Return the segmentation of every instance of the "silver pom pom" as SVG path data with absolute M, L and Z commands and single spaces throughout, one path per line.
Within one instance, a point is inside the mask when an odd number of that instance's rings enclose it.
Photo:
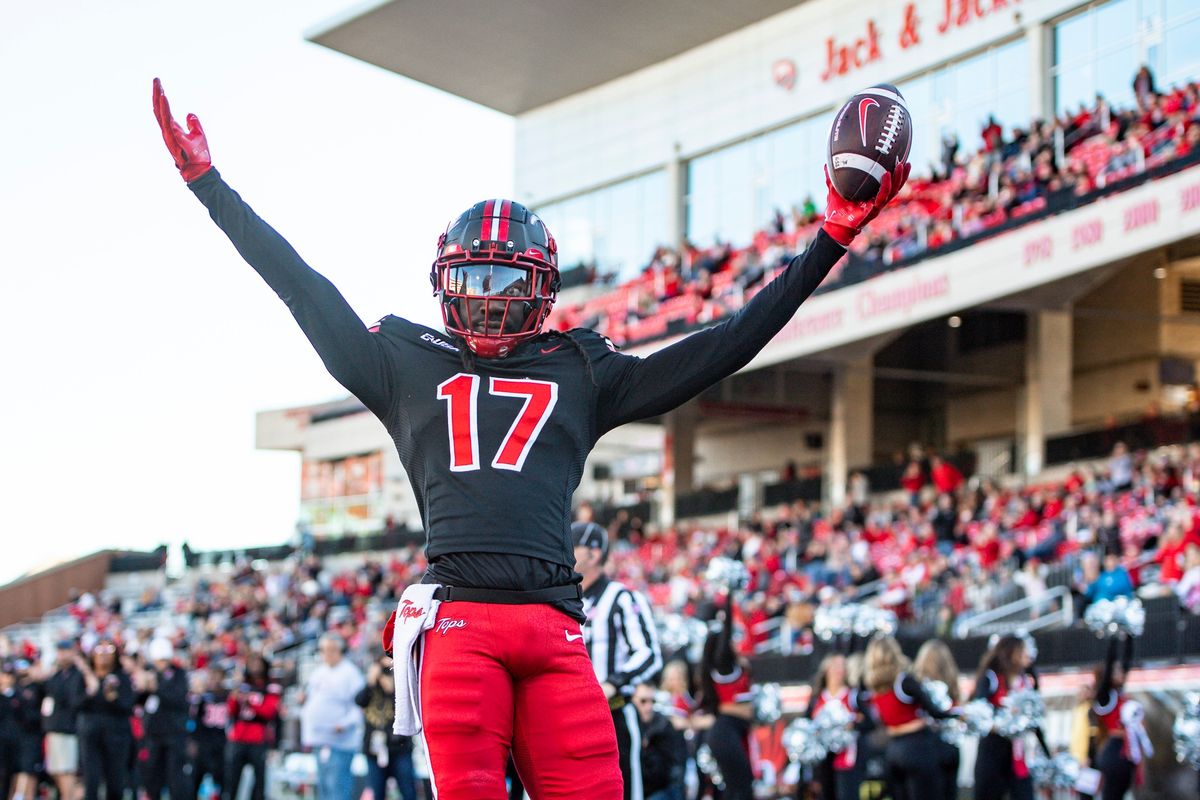
M 824 759 L 828 753 L 818 737 L 816 728 L 813 721 L 799 716 L 789 724 L 782 734 L 782 743 L 790 760 L 804 764 L 816 763 Z
M 977 699 L 964 704 L 961 711 L 960 719 L 963 724 L 964 734 L 972 736 L 985 736 L 992 731 L 994 720 L 994 708 L 987 700 Z
M 1046 757 L 1040 750 L 1029 755 L 1027 762 L 1034 785 L 1055 789 L 1072 789 L 1078 781 L 1080 773 L 1080 766 L 1077 760 L 1068 752 L 1061 752 L 1050 758 Z
M 1186 715 L 1176 718 L 1173 727 L 1173 736 L 1175 753 L 1179 762 L 1187 764 L 1193 768 L 1200 769 L 1200 717 Z
M 1056 754 L 1053 760 L 1055 767 L 1054 783 L 1055 787 L 1065 789 L 1073 788 L 1079 780 L 1081 767 L 1077 759 L 1067 752 L 1061 752 Z
M 897 618 L 893 612 L 863 603 L 851 603 L 832 606 L 823 606 L 817 609 L 814 616 L 814 633 L 825 642 L 850 633 L 867 639 L 875 634 L 892 635 L 897 627 Z
M 750 579 L 749 572 L 743 562 L 725 557 L 717 557 L 710 560 L 704 575 L 706 581 L 729 592 L 735 592 L 743 590 L 749 585 Z
M 1037 691 L 1029 689 L 1012 692 L 1004 697 L 1000 708 L 995 714 L 994 724 L 997 732 L 1003 736 L 1013 737 L 1041 726 L 1045 715 L 1045 702 Z
M 659 617 L 657 626 L 661 645 L 667 653 L 686 650 L 690 661 L 698 663 L 708 631 L 707 625 L 699 620 L 678 614 L 664 614 Z
M 767 725 L 777 722 L 782 716 L 783 711 L 780 687 L 778 683 L 755 684 L 751 690 L 751 700 L 755 721 Z
M 950 718 L 937 721 L 934 727 L 942 740 L 955 747 L 961 747 L 965 739 L 970 735 L 967 730 L 967 725 L 963 720 L 955 718 Z
M 855 605 L 822 606 L 817 608 L 814 615 L 813 628 L 816 635 L 824 641 L 828 641 L 850 633 L 853 627 Z
M 923 688 L 933 704 L 941 713 L 948 713 L 953 706 L 953 702 L 949 694 L 949 690 L 947 686 L 944 682 L 935 680 L 928 680 L 923 682 Z
M 826 702 L 814 717 L 813 726 L 817 740 L 828 753 L 841 753 L 855 743 L 858 733 L 853 729 L 854 715 L 840 702 Z
M 1134 637 L 1141 636 L 1144 631 L 1145 619 L 1145 612 L 1140 600 L 1136 598 L 1120 597 L 1111 600 L 1100 600 L 1088 606 L 1084 616 L 1084 623 L 1100 637 L 1111 636 L 1123 631 Z
M 1055 772 L 1053 761 L 1040 750 L 1035 750 L 1025 760 L 1032 779 L 1035 786 L 1053 786 Z
M 719 789 L 724 789 L 724 778 L 708 744 L 704 744 L 699 747 L 696 753 L 695 759 L 697 767 L 701 772 L 708 776 L 712 783 Z
M 1200 692 L 1190 692 L 1185 695 L 1185 716 L 1191 717 L 1200 718 Z
M 854 624 L 854 633 L 860 637 L 868 638 L 876 634 L 887 636 L 893 635 L 897 628 L 898 621 L 894 612 L 884 609 L 864 604 L 859 604 Z

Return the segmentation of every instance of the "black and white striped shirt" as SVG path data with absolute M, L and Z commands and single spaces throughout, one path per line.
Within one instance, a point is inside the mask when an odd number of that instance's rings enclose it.
M 587 647 L 598 681 L 612 683 L 622 694 L 631 695 L 637 684 L 653 680 L 664 666 L 649 603 L 641 594 L 605 577 L 601 578 L 584 592 L 583 603 L 587 621 L 583 627 Z

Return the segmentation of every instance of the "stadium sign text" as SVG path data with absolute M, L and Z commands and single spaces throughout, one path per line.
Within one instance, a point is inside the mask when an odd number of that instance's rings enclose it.
M 849 74 L 883 58 L 880 23 L 874 18 L 867 18 L 863 34 L 846 43 L 830 35 L 825 41 L 825 66 L 819 77 L 824 82 Z M 993 16 L 1018 4 L 1020 0 L 942 0 L 940 20 L 936 26 L 937 33 L 944 35 L 969 26 L 972 22 Z M 916 0 L 904 4 L 901 14 L 896 42 L 901 50 L 907 50 L 921 43 L 921 18 L 918 12 Z M 787 61 L 781 58 L 772 68 L 774 80 L 786 89 L 790 89 L 795 80 L 794 72 L 781 78 L 779 71 Z

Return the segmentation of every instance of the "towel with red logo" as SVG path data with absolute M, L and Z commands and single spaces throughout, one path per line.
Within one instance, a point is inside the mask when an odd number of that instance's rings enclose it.
M 420 706 L 420 669 L 422 634 L 433 627 L 437 617 L 437 611 L 441 602 L 432 597 L 441 584 L 411 584 L 402 594 L 394 618 L 394 628 L 392 638 L 392 650 L 395 693 L 395 715 L 393 734 L 411 736 L 420 733 L 422 728 Z

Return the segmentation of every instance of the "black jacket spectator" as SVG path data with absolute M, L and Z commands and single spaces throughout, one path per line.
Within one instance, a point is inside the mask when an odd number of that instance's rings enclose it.
M 50 713 L 42 717 L 42 725 L 44 733 L 76 734 L 77 720 L 80 706 L 85 695 L 83 676 L 73 664 L 64 669 L 60 669 L 48 678 L 44 685 L 44 695 L 50 705 L 43 704 L 44 708 L 48 708 Z
M 395 699 L 393 693 L 385 692 L 377 682 L 366 686 L 358 692 L 354 701 L 363 709 L 365 722 L 363 752 L 369 754 L 374 751 L 372 739 L 379 733 L 386 735 L 389 752 L 393 754 L 404 754 L 411 753 L 413 748 L 411 737 L 393 735 L 392 730 L 395 708 Z
M 190 706 L 188 699 L 188 684 L 186 672 L 173 666 L 161 671 L 155 671 L 157 686 L 154 691 L 144 693 L 138 698 L 145 711 L 145 730 L 147 736 L 173 736 L 186 734 L 188 730 L 188 721 Z
M 643 791 L 647 797 L 670 787 L 683 785 L 687 758 L 687 745 L 682 732 L 677 730 L 666 717 L 655 711 L 649 722 L 643 722 L 642 739 L 643 750 L 641 758 L 643 785 Z

